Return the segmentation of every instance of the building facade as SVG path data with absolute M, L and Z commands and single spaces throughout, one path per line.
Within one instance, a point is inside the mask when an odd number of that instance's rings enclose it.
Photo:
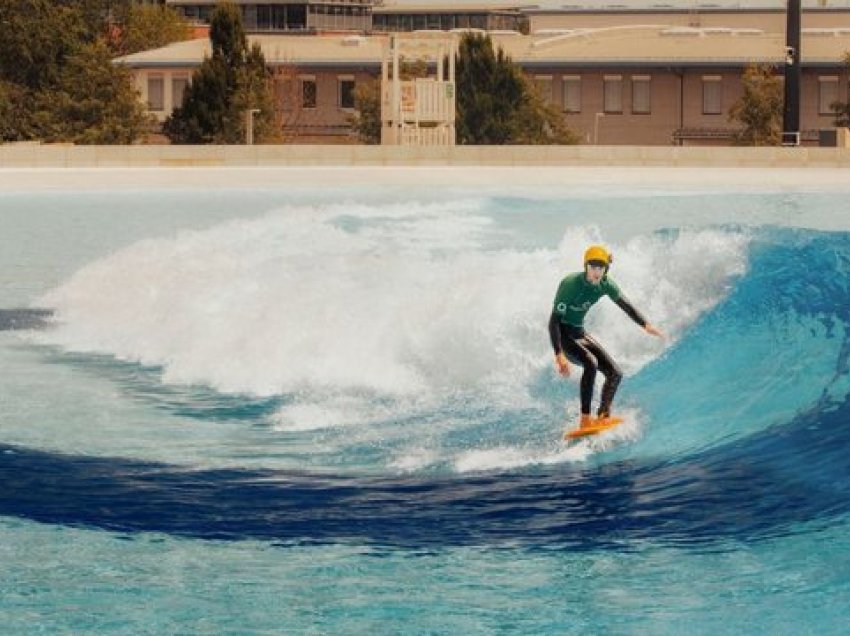
M 446 31 L 471 28 L 492 31 L 528 31 L 529 20 L 519 6 L 482 4 L 478 5 L 466 4 L 385 4 L 377 0 L 235 0 L 235 4 L 240 8 L 246 30 L 250 32 L 299 32 L 303 33 L 340 32 L 380 33 L 422 31 Z M 166 0 L 166 4 L 174 8 L 191 23 L 198 25 L 208 24 L 217 0 Z
M 245 29 L 250 32 L 301 32 L 306 33 L 329 32 L 366 32 L 372 29 L 372 10 L 373 0 L 267 0 L 263 2 L 239 0 L 231 0 L 241 11 Z M 191 24 L 208 24 L 213 10 L 218 0 L 167 0 L 166 4 L 181 13 Z
M 759 29 L 767 33 L 782 33 L 785 28 L 785 3 L 781 0 L 767 4 L 756 2 L 751 6 L 742 6 L 740 2 L 683 2 L 676 0 L 665 2 L 622 0 L 618 3 L 565 3 L 557 7 L 541 7 L 531 2 L 507 4 L 430 2 L 420 4 L 385 2 L 381 0 L 230 0 L 241 9 L 245 27 L 250 32 L 296 32 L 300 33 L 341 32 L 379 33 L 465 29 L 471 28 L 492 31 L 514 31 L 539 34 L 566 29 L 586 28 L 595 29 L 631 25 L 657 25 L 702 28 L 746 28 Z M 842 0 L 843 5 L 823 0 L 803 0 L 802 27 L 810 29 L 850 28 L 850 2 Z M 165 4 L 174 8 L 193 24 L 207 24 L 217 0 L 165 0 Z
M 754 29 L 625 26 L 594 30 L 580 29 L 545 35 L 493 34 L 493 40 L 524 70 L 583 143 L 659 145 L 729 144 L 737 126 L 729 120 L 729 110 L 742 94 L 741 76 L 748 64 L 769 64 L 781 74 L 785 58 L 783 34 L 767 34 Z M 279 120 L 286 137 L 303 141 L 353 142 L 350 119 L 354 112 L 353 91 L 356 86 L 379 76 L 386 36 L 335 36 L 251 35 L 250 39 L 259 43 L 274 74 Z M 841 28 L 803 33 L 801 125 L 804 144 L 816 144 L 819 130 L 834 126 L 833 102 L 848 100 L 848 69 L 844 59 L 850 48 L 850 33 Z M 117 60 L 131 69 L 143 100 L 160 121 L 179 103 L 193 71 L 210 52 L 208 40 L 195 40 L 129 56 Z
M 424 4 L 420 6 L 404 4 L 376 6 L 372 13 L 372 31 L 381 33 L 424 31 L 451 31 L 457 29 L 477 29 L 489 31 L 507 31 L 528 32 L 528 19 L 520 8 L 509 6 L 457 4 L 453 5 Z

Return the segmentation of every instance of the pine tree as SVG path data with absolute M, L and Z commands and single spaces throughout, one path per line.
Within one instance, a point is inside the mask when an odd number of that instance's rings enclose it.
M 270 85 L 270 74 L 261 50 L 256 44 L 249 50 L 240 12 L 234 4 L 222 3 L 217 6 L 211 17 L 210 37 L 212 48 L 212 56 L 204 59 L 185 92 L 183 104 L 173 112 L 164 125 L 164 130 L 173 143 L 215 143 L 232 144 L 245 142 L 245 117 L 248 110 L 259 109 L 255 119 L 255 139 L 260 142 L 278 139 L 277 128 L 274 124 L 274 103 Z
M 463 37 L 460 43 L 456 67 L 457 97 L 457 141 L 462 144 L 505 144 L 511 142 L 514 114 L 521 106 L 524 94 L 524 87 L 519 73 L 501 49 L 495 51 L 490 36 L 471 34 Z
M 560 114 L 538 94 L 531 82 L 524 76 L 520 68 L 500 49 L 496 51 L 489 36 L 466 34 L 461 41 L 456 65 L 457 97 L 457 139 L 460 144 L 534 144 L 575 143 L 575 138 L 566 127 Z

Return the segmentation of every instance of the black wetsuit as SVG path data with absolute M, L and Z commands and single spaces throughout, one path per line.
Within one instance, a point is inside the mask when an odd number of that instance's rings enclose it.
M 597 414 L 601 417 L 609 414 L 612 402 L 622 377 L 622 371 L 603 347 L 580 325 L 569 324 L 563 320 L 578 318 L 577 322 L 583 322 L 584 315 L 592 304 L 603 295 L 609 295 L 620 308 L 635 322 L 642 327 L 646 327 L 647 321 L 641 314 L 619 291 L 612 281 L 606 280 L 601 289 L 595 289 L 591 297 L 579 298 L 586 301 L 579 307 L 569 306 L 569 298 L 574 298 L 576 286 L 583 287 L 584 278 L 580 281 L 572 276 L 564 280 L 557 296 L 554 308 L 549 321 L 549 332 L 552 345 L 556 355 L 563 352 L 569 360 L 583 367 L 580 389 L 582 414 L 590 414 L 593 389 L 597 370 L 601 371 L 606 378 L 602 388 L 600 404 Z

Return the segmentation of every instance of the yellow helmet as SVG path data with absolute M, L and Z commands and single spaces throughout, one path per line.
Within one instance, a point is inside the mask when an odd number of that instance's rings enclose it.
M 586 251 L 584 255 L 584 265 L 586 266 L 589 261 L 603 261 L 608 267 L 612 262 L 612 256 L 608 250 L 601 245 L 591 245 Z

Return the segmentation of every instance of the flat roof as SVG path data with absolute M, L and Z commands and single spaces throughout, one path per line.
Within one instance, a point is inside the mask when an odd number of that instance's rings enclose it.
M 530 7 L 521 9 L 522 13 L 530 15 L 646 15 L 669 14 L 720 14 L 741 15 L 764 14 L 786 14 L 786 8 L 782 6 L 744 7 L 697 5 L 687 7 L 658 4 L 650 6 L 637 8 L 617 5 L 605 5 L 597 7 L 571 6 L 565 6 L 558 8 Z M 844 6 L 825 6 L 807 7 L 802 9 L 802 13 L 840 13 L 845 14 L 850 12 L 850 3 Z
M 767 33 L 751 28 L 697 28 L 663 25 L 634 25 L 589 29 L 560 30 L 556 33 L 529 35 L 492 33 L 491 37 L 514 61 L 526 67 L 680 66 L 740 66 L 756 62 L 783 64 L 785 57 L 785 33 Z M 279 34 L 248 35 L 249 43 L 259 43 L 269 64 L 320 67 L 374 67 L 380 63 L 388 36 L 330 35 L 314 36 Z M 210 41 L 206 38 L 175 43 L 164 47 L 117 58 L 114 62 L 134 68 L 194 67 L 211 54 Z M 850 48 L 850 29 L 806 29 L 802 35 L 803 66 L 845 67 L 844 57 Z M 443 37 L 443 32 L 430 32 L 420 36 L 432 40 Z
M 536 7 L 529 8 L 528 12 L 543 13 L 603 13 L 660 11 L 693 12 L 740 12 L 785 11 L 788 3 L 784 0 L 621 0 L 600 0 L 595 2 L 591 0 L 541 0 L 535 3 Z M 828 0 L 828 6 L 823 6 L 822 0 L 802 0 L 802 8 L 806 11 L 814 10 L 822 11 L 850 9 L 850 0 Z

